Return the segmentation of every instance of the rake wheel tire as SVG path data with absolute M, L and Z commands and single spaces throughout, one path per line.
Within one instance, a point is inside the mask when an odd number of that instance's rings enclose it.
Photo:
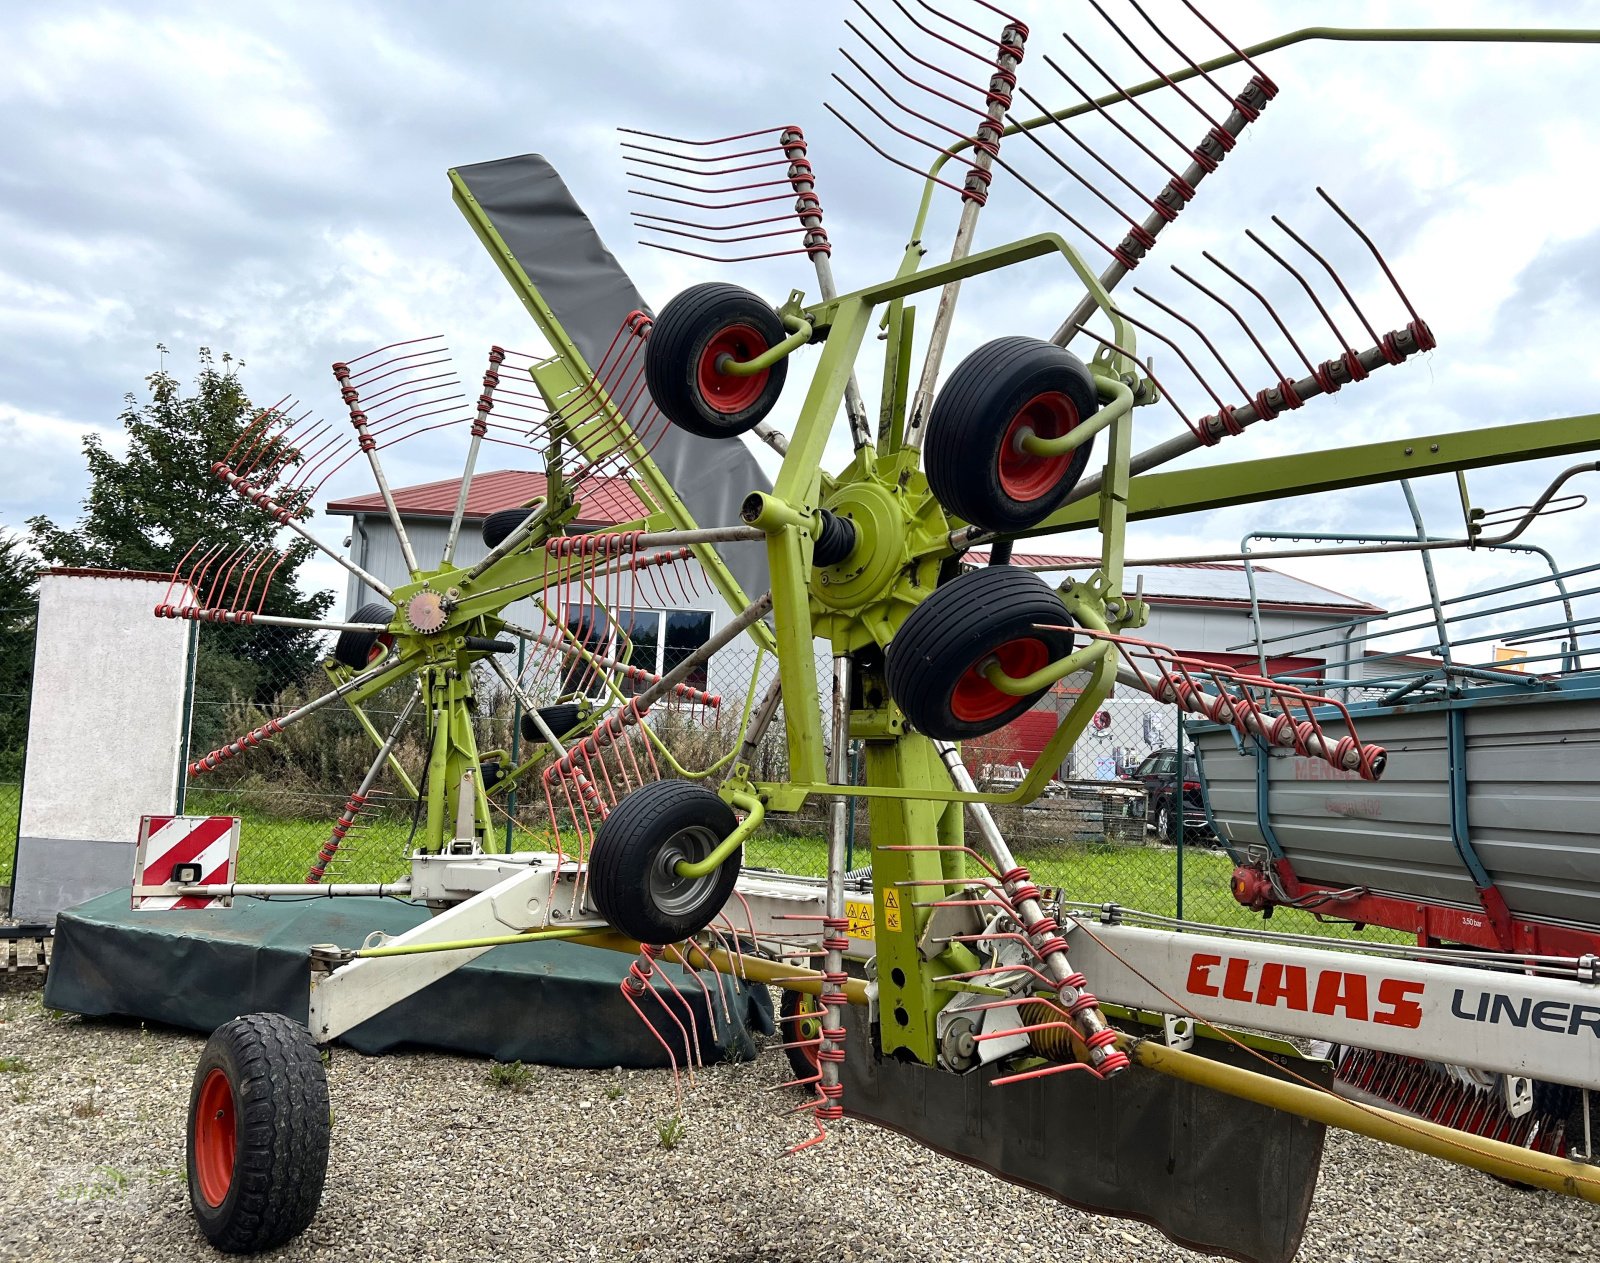
M 778 1029 L 782 1042 L 791 1043 L 808 1038 L 816 1038 L 822 1026 L 822 1008 L 817 997 L 807 993 L 784 990 L 780 1003 Z M 821 1064 L 817 1047 L 791 1048 L 784 1049 L 790 1067 L 796 1079 L 806 1079 L 818 1074 Z
M 1033 456 L 1017 446 L 1026 430 L 1044 439 L 1063 436 L 1100 409 L 1093 377 L 1078 356 L 1045 340 L 1011 335 L 982 345 L 960 363 L 938 394 L 929 415 L 924 443 L 925 472 L 934 497 L 951 513 L 969 523 L 991 531 L 1016 531 L 1034 526 L 1060 506 L 1075 487 L 1089 462 L 1093 439 L 1060 456 Z
M 187 1172 L 190 1200 L 202 1232 L 215 1247 L 227 1253 L 255 1253 L 279 1247 L 303 1231 L 317 1212 L 327 1169 L 331 1122 L 326 1076 L 318 1048 L 303 1025 L 279 1014 L 258 1013 L 236 1018 L 216 1030 L 208 1040 L 195 1073 L 188 1116 Z
M 758 295 L 736 285 L 714 282 L 692 286 L 670 299 L 656 318 L 646 344 L 646 382 L 656 406 L 673 423 L 692 434 L 706 439 L 724 439 L 746 432 L 766 416 L 782 391 L 787 369 L 786 358 L 750 377 L 719 372 L 716 365 L 723 354 L 745 362 L 782 341 L 787 336 L 779 315 Z
M 378 650 L 386 654 L 393 643 L 392 634 L 348 630 L 340 632 L 336 640 L 332 657 L 340 664 L 361 671 L 371 665 Z M 381 602 L 370 602 L 359 607 L 349 618 L 349 622 L 388 623 L 392 621 L 395 611 L 391 605 Z
M 484 518 L 480 528 L 480 533 L 486 548 L 493 549 L 505 540 L 529 515 L 532 510 L 527 505 L 495 511 Z
M 1004 565 L 971 571 L 939 587 L 908 615 L 886 652 L 886 681 L 890 694 L 916 729 L 935 739 L 961 740 L 991 733 L 1032 707 L 1050 689 L 1046 688 L 1015 698 L 993 687 L 981 670 L 992 659 L 1011 677 L 1027 676 L 1071 652 L 1074 641 L 1065 607 L 1048 584 L 1031 572 Z
M 678 860 L 701 861 L 728 837 L 736 826 L 734 811 L 713 792 L 697 783 L 683 781 L 660 781 L 643 786 L 624 797 L 599 826 L 589 857 L 589 893 L 597 909 L 615 928 L 645 944 L 675 944 L 703 930 L 722 910 L 733 889 L 741 868 L 737 851 L 704 878 L 680 878 L 672 871 Z
M 538 708 L 537 715 L 556 738 L 562 738 L 578 726 L 582 715 L 582 708 L 573 702 Z M 532 742 L 543 743 L 545 739 L 534 721 L 532 714 L 524 713 L 521 718 L 520 725 L 523 739 Z

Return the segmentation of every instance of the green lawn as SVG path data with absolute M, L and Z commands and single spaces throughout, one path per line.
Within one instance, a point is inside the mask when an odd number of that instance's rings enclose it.
M 1177 911 L 1177 855 L 1173 848 L 1142 844 L 1067 843 L 1023 838 L 1015 843 L 1019 858 L 1040 885 L 1060 888 L 1067 900 L 1116 903 L 1150 912 L 1172 915 Z M 258 811 L 231 791 L 191 791 L 185 808 L 191 813 L 238 814 L 242 820 L 239 881 L 300 882 L 327 837 L 343 799 L 306 804 L 306 815 L 286 816 Z M 1270 923 L 1234 902 L 1228 888 L 1232 862 L 1221 851 L 1198 847 L 1184 849 L 1183 911 L 1189 919 L 1225 925 L 1313 934 L 1326 937 L 1400 941 L 1406 936 L 1382 930 L 1357 931 L 1347 923 L 1319 922 L 1309 914 L 1280 908 Z M 405 854 L 411 834 L 410 817 L 383 817 L 363 826 L 349 837 L 326 879 L 347 882 L 391 881 L 406 872 Z M 793 835 L 771 828 L 759 832 L 746 847 L 745 865 L 813 876 L 826 874 L 826 841 L 817 835 Z M 0 786 L 0 886 L 11 883 L 20 793 L 12 786 Z M 545 834 L 514 833 L 514 850 L 548 847 Z M 857 846 L 853 863 L 864 866 L 868 858 L 864 846 Z
M 11 886 L 14 871 L 16 842 L 18 831 L 20 807 L 20 786 L 0 785 L 0 886 Z

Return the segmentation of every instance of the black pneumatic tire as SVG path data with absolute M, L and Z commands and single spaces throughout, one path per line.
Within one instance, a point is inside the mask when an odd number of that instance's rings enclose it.
M 480 533 L 486 547 L 493 549 L 506 539 L 531 513 L 532 509 L 526 506 L 521 506 L 496 511 L 488 515 L 481 524 Z
M 929 415 L 924 443 L 925 472 L 933 495 L 950 514 L 988 530 L 1011 531 L 1035 526 L 1061 505 L 1074 488 L 1091 458 L 1092 438 L 1067 454 L 1051 457 L 1033 457 L 1015 446 L 1024 427 L 1045 438 L 1062 436 L 1100 410 L 1094 379 L 1079 357 L 1050 342 L 1014 335 L 986 343 L 964 359 L 938 393 Z
M 722 910 L 739 875 L 741 860 L 737 851 L 705 878 L 683 879 L 671 872 L 678 859 L 701 860 L 732 833 L 737 823 L 732 809 L 713 792 L 691 781 L 662 781 L 645 785 L 624 797 L 599 826 L 589 859 L 589 893 L 598 911 L 620 931 L 646 944 L 674 944 L 704 929 Z
M 215 1247 L 227 1253 L 255 1253 L 280 1246 L 302 1232 L 317 1212 L 327 1168 L 331 1123 L 326 1075 L 318 1049 L 304 1025 L 278 1014 L 258 1013 L 234 1019 L 216 1030 L 205 1045 L 192 1086 L 187 1132 L 187 1178 L 190 1200 L 202 1232 Z
M 784 989 L 780 1003 L 778 1030 L 782 1042 L 791 1044 L 815 1038 L 819 1035 L 822 1024 L 822 1007 L 817 997 L 810 994 Z M 798 1081 L 818 1075 L 821 1063 L 817 1046 L 807 1047 L 789 1047 L 784 1050 L 791 1070 Z
M 557 738 L 562 738 L 578 726 L 582 712 L 579 704 L 565 703 L 539 708 L 537 713 L 544 723 Z M 544 743 L 544 737 L 535 724 L 531 714 L 523 713 L 520 724 L 523 739 L 531 742 Z
M 386 654 L 393 644 L 393 634 L 346 630 L 340 633 L 336 640 L 332 656 L 339 664 L 360 670 L 370 666 L 380 652 Z M 348 618 L 350 622 L 380 623 L 389 624 L 394 617 L 394 607 L 384 602 L 373 602 L 362 605 Z
M 687 288 L 670 300 L 656 318 L 646 344 L 646 382 L 656 406 L 670 421 L 692 434 L 709 439 L 729 438 L 747 431 L 768 414 L 781 392 L 787 369 L 786 358 L 754 376 L 741 377 L 716 371 L 717 360 L 723 353 L 745 362 L 782 341 L 786 335 L 781 319 L 759 296 L 734 284 L 706 283 Z
M 993 732 L 1033 706 L 1049 689 L 1014 698 L 995 689 L 980 671 L 984 664 L 995 658 L 1010 677 L 1026 676 L 1071 652 L 1074 640 L 1067 611 L 1049 584 L 1030 572 L 1006 566 L 974 570 L 939 587 L 907 617 L 886 652 L 886 681 L 890 694 L 916 728 L 934 739 L 961 740 Z

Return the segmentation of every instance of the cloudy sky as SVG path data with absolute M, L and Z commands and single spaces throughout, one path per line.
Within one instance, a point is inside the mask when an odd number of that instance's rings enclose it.
M 721 3 L 320 3 L 101 5 L 60 2 L 0 7 L 0 455 L 0 527 L 15 528 L 32 513 L 70 519 L 86 489 L 80 439 L 96 430 L 115 448 L 120 399 L 158 365 L 157 342 L 170 348 L 169 367 L 187 376 L 199 345 L 241 357 L 247 389 L 261 402 L 292 392 L 332 414 L 339 408 L 327 364 L 395 339 L 443 332 L 471 374 L 491 341 L 538 351 L 535 330 L 449 200 L 447 168 L 534 150 L 552 161 L 653 305 L 695 280 L 732 279 L 775 298 L 816 283 L 803 256 L 721 268 L 638 246 L 616 127 L 702 138 L 795 121 L 808 133 L 842 289 L 884 278 L 898 265 L 921 181 L 879 160 L 822 107 L 831 101 L 898 155 L 925 166 L 926 156 L 870 118 L 830 76 L 862 83 L 837 46 L 876 66 L 844 22 L 871 29 L 853 2 L 771 7 Z M 1600 47 L 1314 44 L 1263 59 L 1282 91 L 1136 277 L 1206 325 L 1252 392 L 1274 380 L 1227 317 L 1165 269 L 1171 263 L 1214 279 L 1200 252 L 1209 248 L 1259 282 L 1316 360 L 1337 350 L 1305 296 L 1242 236 L 1249 226 L 1276 243 L 1275 212 L 1329 254 L 1381 332 L 1407 317 L 1362 248 L 1314 196 L 1320 182 L 1375 236 L 1438 339 L 1439 349 L 1225 444 L 1205 458 L 1223 460 L 1592 411 L 1599 371 L 1588 331 L 1600 293 L 1600 204 L 1592 195 L 1600 138 L 1590 124 Z M 1410 528 L 1400 491 L 1388 487 L 1159 522 L 1136 529 L 1129 551 L 1140 556 L 1235 548 L 1244 531 L 1395 531 Z M 1311 24 L 1600 25 L 1600 4 L 1213 4 L 1240 44 Z M 1050 333 L 1079 295 L 1061 267 L 1039 263 L 967 286 L 945 368 L 989 336 Z M 1099 86 L 1061 34 L 1063 27 L 1125 83 L 1149 76 L 1086 2 L 1021 7 L 1033 30 L 1021 84 L 1051 106 L 1072 95 L 1044 60 Z M 980 223 L 979 247 L 1047 229 L 1064 231 L 1098 269 L 1106 256 L 1002 172 Z M 1365 559 L 1285 567 L 1389 607 L 1420 594 L 1416 562 Z M 1109 235 L 1115 221 L 1057 166 L 1012 140 L 1005 155 L 1068 210 Z M 1473 474 L 1472 497 L 1486 507 L 1526 503 L 1565 459 Z M 393 453 L 394 482 L 444 477 L 459 467 L 465 436 L 447 431 Z M 1528 536 L 1571 566 L 1585 561 L 1592 514 L 1577 512 L 1538 523 Z M 1443 560 L 1447 587 L 1508 581 L 1533 572 L 1525 557 Z M 1095 121 L 1076 130 L 1150 193 L 1166 178 Z M 1150 0 L 1145 7 L 1188 52 L 1220 51 L 1178 3 Z M 1418 486 L 1431 529 L 1449 535 L 1461 525 L 1453 479 Z M 891 2 L 872 6 L 917 52 L 965 74 L 961 55 L 921 42 Z M 1210 411 L 1205 393 L 1158 347 L 1156 368 L 1192 414 Z M 946 252 L 959 205 L 941 192 L 926 239 L 935 258 Z M 1191 144 L 1206 126 L 1170 93 L 1151 107 Z M 1140 448 L 1177 432 L 1177 417 L 1162 407 L 1140 413 Z M 950 11 L 988 30 L 997 21 L 970 0 L 950 0 Z M 1105 0 L 1114 19 L 1151 41 L 1128 0 Z M 1291 352 L 1264 319 L 1255 325 L 1280 364 Z M 932 115 L 958 121 L 959 111 L 922 97 Z M 1126 190 L 1102 176 L 1097 184 L 1137 210 Z M 1333 305 L 1335 322 L 1357 334 L 1346 307 Z M 329 492 L 368 491 L 354 477 Z

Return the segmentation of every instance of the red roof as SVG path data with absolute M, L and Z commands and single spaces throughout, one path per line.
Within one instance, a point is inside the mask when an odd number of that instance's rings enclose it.
M 1196 605 L 1246 609 L 1250 607 L 1248 579 L 1242 562 L 1172 562 L 1128 566 L 1128 570 L 1144 576 L 1144 599 L 1158 605 Z M 1262 609 L 1290 612 L 1301 610 L 1378 617 L 1386 612 L 1380 607 L 1260 564 L 1254 566 L 1257 606 Z M 1022 553 L 1014 552 L 1011 564 L 1041 570 L 1090 568 L 1099 564 L 1098 557 Z M 980 563 L 988 561 L 988 549 L 971 549 L 966 559 Z M 1126 586 L 1131 590 L 1131 576 Z
M 476 474 L 472 480 L 465 511 L 465 521 L 480 521 L 493 512 L 522 505 L 547 494 L 547 480 L 543 472 L 503 470 Z M 594 476 L 584 480 L 576 490 L 581 507 L 577 523 L 589 526 L 613 526 L 647 517 L 648 511 L 624 478 Z M 393 490 L 395 504 L 402 517 L 449 519 L 455 510 L 461 479 L 447 479 Z M 326 511 L 331 514 L 385 513 L 382 497 L 374 493 L 330 502 Z

